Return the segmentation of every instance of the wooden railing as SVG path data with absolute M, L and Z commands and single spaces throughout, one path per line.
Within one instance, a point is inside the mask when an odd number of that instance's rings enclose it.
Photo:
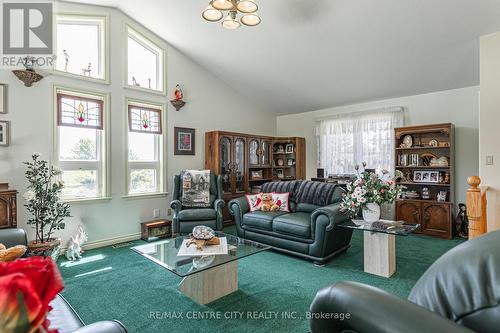
M 487 232 L 487 205 L 486 192 L 489 187 L 479 187 L 481 180 L 478 176 L 472 176 L 467 179 L 467 183 L 471 186 L 467 191 L 466 199 L 467 201 L 467 213 L 469 221 L 469 239 L 475 238 Z

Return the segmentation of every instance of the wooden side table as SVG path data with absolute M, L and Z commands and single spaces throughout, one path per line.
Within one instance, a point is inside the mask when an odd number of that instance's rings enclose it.
M 145 222 L 141 222 L 141 239 L 142 239 L 148 242 L 154 241 L 163 238 L 168 238 L 172 237 L 172 221 L 164 219 L 160 219 L 162 220 L 157 220 Z

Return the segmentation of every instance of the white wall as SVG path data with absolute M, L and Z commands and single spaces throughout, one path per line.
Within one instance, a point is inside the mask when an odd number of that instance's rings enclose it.
M 277 119 L 277 135 L 290 136 L 302 136 L 306 138 L 307 154 L 307 178 L 315 177 L 317 165 L 317 148 L 314 133 L 315 122 L 317 118 L 344 113 L 359 112 L 383 107 L 400 106 L 405 107 L 405 125 L 419 125 L 437 123 L 454 123 L 456 127 L 456 196 L 457 202 L 465 202 L 466 181 L 467 177 L 478 173 L 478 125 L 479 103 L 479 87 L 470 87 L 468 88 L 458 89 L 427 94 L 390 99 L 326 109 L 304 113 L 280 116 Z
M 500 160 L 499 130 L 500 118 L 500 32 L 493 34 L 481 37 L 480 44 L 480 89 L 481 93 L 480 108 L 480 129 L 479 133 L 480 169 L 480 176 L 483 184 L 490 187 L 487 198 L 488 202 L 488 231 L 500 229 L 500 170 L 499 166 Z M 494 159 L 494 165 L 486 165 L 486 155 L 492 155 Z
M 267 135 L 273 135 L 275 131 L 275 121 L 265 110 L 260 110 L 230 87 L 166 43 L 162 43 L 167 53 L 167 90 L 170 96 L 162 96 L 123 89 L 124 75 L 124 54 L 123 21 L 128 19 L 122 13 L 112 8 L 59 3 L 59 11 L 69 13 L 86 13 L 110 16 L 111 48 L 111 85 L 100 84 L 54 75 L 48 76 L 28 89 L 8 70 L 0 70 L 0 82 L 8 84 L 8 115 L 0 115 L 0 120 L 11 120 L 11 144 L 8 148 L 0 147 L 0 182 L 8 182 L 22 194 L 26 189 L 22 161 L 28 160 L 33 152 L 40 152 L 45 159 L 51 159 L 52 136 L 51 132 L 53 84 L 111 93 L 111 150 L 112 200 L 95 203 L 74 203 L 71 210 L 76 223 L 70 224 L 60 235 L 64 240 L 73 233 L 80 219 L 87 229 L 90 243 L 117 237 L 129 236 L 137 238 L 140 221 L 152 219 L 153 208 L 161 208 L 161 216 L 165 218 L 171 197 L 151 199 L 123 199 L 125 178 L 124 169 L 125 154 L 124 139 L 126 128 L 124 100 L 125 96 L 160 102 L 168 104 L 167 127 L 168 144 L 167 148 L 168 190 L 170 190 L 170 180 L 175 173 L 184 168 L 200 169 L 204 167 L 204 132 L 219 129 Z M 173 126 L 196 128 L 196 156 L 173 156 Z M 182 83 L 187 104 L 179 113 L 168 102 L 177 83 Z M 19 226 L 31 231 L 26 224 L 27 217 L 21 196 L 19 196 Z

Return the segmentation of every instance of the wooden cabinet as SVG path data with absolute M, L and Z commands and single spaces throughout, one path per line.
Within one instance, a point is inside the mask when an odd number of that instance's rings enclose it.
M 423 233 L 428 235 L 432 235 L 449 239 L 452 238 L 452 230 L 449 225 L 450 221 L 450 204 L 434 203 L 430 203 L 422 202 L 422 226 L 421 228 Z
M 419 202 L 407 201 L 398 201 L 396 207 L 397 205 L 397 215 L 399 220 L 403 220 L 408 223 L 415 224 L 421 224 L 420 220 L 421 210 L 421 205 Z
M 252 187 L 274 180 L 279 180 L 276 176 L 276 170 L 284 167 L 274 166 L 273 146 L 278 142 L 290 143 L 296 146 L 293 157 L 296 164 L 289 166 L 287 170 L 293 170 L 293 179 L 305 179 L 305 138 L 280 138 L 222 131 L 213 131 L 205 133 L 205 168 L 212 170 L 216 174 L 222 176 L 224 197 L 226 203 L 232 199 L 251 192 Z M 223 211 L 225 221 L 230 223 L 232 219 L 226 206 Z
M 17 227 L 17 191 L 13 190 L 0 190 L 0 229 L 5 228 L 12 228 Z

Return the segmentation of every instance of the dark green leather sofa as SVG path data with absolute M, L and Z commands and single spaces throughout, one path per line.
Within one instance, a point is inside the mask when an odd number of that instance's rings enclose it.
M 308 181 L 288 181 L 286 182 L 272 182 L 262 185 L 262 192 L 290 193 L 290 206 L 293 212 L 265 212 L 261 211 L 249 212 L 248 204 L 245 197 L 234 199 L 229 202 L 229 209 L 234 218 L 238 236 L 263 243 L 271 246 L 276 250 L 311 260 L 320 265 L 336 255 L 346 250 L 349 246 L 353 231 L 345 228 L 334 228 L 337 224 L 345 221 L 349 218 L 340 211 L 340 204 L 344 191 L 341 187 L 334 185 Z
M 446 253 L 431 265 L 414 286 L 407 301 L 376 288 L 355 282 L 340 282 L 319 291 L 311 306 L 311 333 L 333 333 L 337 332 L 382 333 L 402 332 L 409 333 L 438 333 L 449 332 L 464 333 L 468 332 L 495 333 L 500 331 L 500 231 L 494 231 L 475 239 L 464 242 Z M 350 319 L 327 318 L 324 314 L 345 313 L 350 313 Z

